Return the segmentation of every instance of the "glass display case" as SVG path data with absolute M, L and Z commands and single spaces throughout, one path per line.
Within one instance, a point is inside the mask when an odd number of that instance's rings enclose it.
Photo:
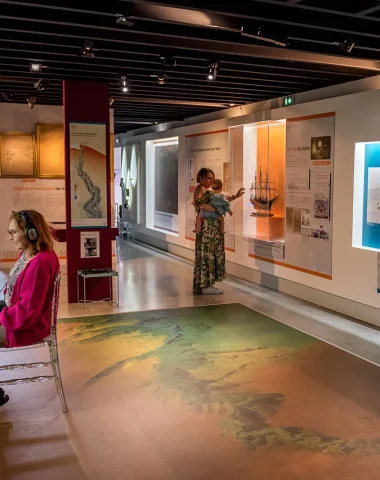
M 354 189 L 353 214 L 353 236 L 352 243 L 354 247 L 373 250 L 380 251 L 380 142 L 361 142 L 355 144 Z
M 280 121 L 268 121 L 237 126 L 230 129 L 230 155 L 235 166 L 235 184 L 244 186 L 246 192 L 240 217 L 236 219 L 236 233 L 242 235 L 248 239 L 256 239 L 270 242 L 283 241 L 285 236 L 285 163 L 286 123 L 284 119 Z

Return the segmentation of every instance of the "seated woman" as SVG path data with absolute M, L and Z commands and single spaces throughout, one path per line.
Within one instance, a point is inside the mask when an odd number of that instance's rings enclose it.
M 51 326 L 51 304 L 53 293 L 55 276 L 60 272 L 60 266 L 58 258 L 53 249 L 53 239 L 48 225 L 41 214 L 32 210 L 13 212 L 11 216 L 8 233 L 16 249 L 20 251 L 19 258 L 10 272 L 8 281 L 4 291 L 5 299 L 0 308 L 0 324 L 4 330 L 4 347 L 8 348 L 32 345 L 41 342 L 50 334 Z M 6 403 L 8 395 L 0 388 L 0 405 Z

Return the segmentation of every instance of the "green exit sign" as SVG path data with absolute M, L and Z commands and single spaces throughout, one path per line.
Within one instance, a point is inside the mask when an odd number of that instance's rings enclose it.
M 293 96 L 286 96 L 288 97 L 284 97 L 283 102 L 283 106 L 288 107 L 286 106 L 291 106 L 295 104 L 295 97 Z

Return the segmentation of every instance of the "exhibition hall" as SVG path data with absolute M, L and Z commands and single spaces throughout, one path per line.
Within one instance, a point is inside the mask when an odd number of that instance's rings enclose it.
M 209 0 L 188 2 L 181 0 L 113 0 L 97 6 L 86 0 L 68 3 L 63 0 L 0 0 L 0 220 L 0 480 L 108 480 L 364 480 L 380 478 L 380 133 L 380 96 L 379 1 L 321 3 L 314 0 L 254 0 L 224 4 Z

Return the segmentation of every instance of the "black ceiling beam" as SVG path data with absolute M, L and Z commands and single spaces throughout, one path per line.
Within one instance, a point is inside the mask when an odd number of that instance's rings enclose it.
M 361 77 L 360 73 L 356 70 L 341 67 L 338 69 L 334 67 L 319 65 L 318 69 L 314 68 L 307 68 L 306 64 L 292 62 L 287 65 L 280 61 L 264 59 L 259 63 L 257 58 L 255 63 L 247 63 L 244 57 L 233 56 L 223 57 L 223 64 L 243 65 L 242 66 L 250 65 L 253 67 L 264 68 L 280 69 L 292 71 L 298 71 L 314 73 L 318 73 L 321 69 L 326 71 L 331 75 L 347 75 Z M 57 54 L 64 54 L 70 57 L 78 50 L 77 45 L 77 39 L 66 38 L 64 44 L 53 43 L 44 36 L 40 39 L 46 42 L 38 41 L 30 35 L 28 39 L 28 45 L 32 46 L 33 60 L 40 54 L 50 55 Z M 102 48 L 102 52 L 116 53 L 119 57 L 115 59 L 120 60 L 120 56 L 131 55 L 138 58 L 145 57 L 154 57 L 158 58 L 162 48 L 158 48 L 154 51 L 155 47 L 151 47 L 147 48 L 139 45 L 137 50 L 125 49 L 121 50 L 106 48 Z M 188 61 L 199 62 L 207 62 L 207 53 L 182 51 L 175 54 L 176 58 Z M 0 45 L 6 45 L 7 43 L 14 44 L 21 44 L 25 47 L 25 40 L 21 38 L 15 39 L 12 31 L 1 31 Z M 65 49 L 71 53 L 60 52 L 60 49 Z M 40 47 L 45 48 L 41 53 Z M 38 31 L 33 33 L 38 36 Z
M 44 53 L 53 56 L 54 54 L 54 59 L 43 60 L 42 58 L 37 59 L 34 51 L 4 48 L 0 46 L 0 58 L 5 59 L 25 61 L 24 68 L 29 70 L 29 62 L 39 60 L 45 65 L 49 67 L 55 64 L 62 65 L 73 65 L 79 67 L 90 67 L 100 69 L 114 69 L 117 73 L 126 68 L 140 69 L 153 72 L 158 72 L 163 70 L 163 66 L 158 60 L 154 62 L 153 61 L 139 60 L 98 56 L 89 62 L 84 63 L 83 59 L 79 58 L 75 55 L 64 55 L 65 60 L 58 58 L 63 54 L 57 53 Z M 222 61 L 221 66 L 223 72 L 251 73 L 256 75 L 275 76 L 278 78 L 285 77 L 297 79 L 314 80 L 320 80 L 320 76 L 315 75 L 295 74 L 274 72 L 260 71 L 256 68 L 254 70 L 250 64 L 244 64 L 246 69 L 229 68 L 229 65 L 237 66 L 232 62 L 226 62 Z M 204 76 L 205 65 L 199 64 L 190 64 L 178 62 L 177 68 L 167 70 L 175 72 L 184 73 L 188 71 L 179 69 L 194 69 L 201 70 L 200 74 Z M 132 66 L 140 63 L 144 65 L 152 64 L 152 68 L 147 68 Z M 114 65 L 108 64 L 100 63 L 99 60 L 114 61 Z M 3 55 L 3 51 L 9 53 L 9 56 Z M 72 57 L 72 60 L 67 60 L 66 57 Z M 10 55 L 14 52 L 18 56 Z M 120 62 L 124 62 L 122 68 Z M 329 78 L 334 78 L 331 74 Z
M 135 66 L 128 64 L 123 66 L 117 65 L 110 67 L 106 67 L 101 64 L 95 62 L 95 59 L 91 59 L 91 62 L 86 63 L 78 61 L 55 60 L 42 63 L 49 68 L 43 69 L 43 73 L 47 75 L 50 71 L 57 70 L 70 70 L 67 65 L 74 66 L 71 69 L 77 71 L 99 73 L 113 73 L 116 77 L 122 72 L 147 72 L 147 76 L 161 72 L 164 68 L 158 64 L 148 68 L 144 66 Z M 268 72 L 260 72 L 255 69 L 246 69 L 242 70 L 226 67 L 221 69 L 220 78 L 228 77 L 223 73 L 231 73 L 235 75 L 227 75 L 231 78 L 236 79 L 253 80 L 246 75 L 254 75 L 257 80 L 265 79 L 270 82 L 277 83 L 283 83 L 298 84 L 306 86 L 325 80 L 318 76 L 308 76 L 283 74 Z M 29 65 L 31 58 L 26 54 L 23 55 L 22 52 L 18 52 L 18 56 L 4 55 L 1 47 L 0 50 L 0 60 L 8 60 L 10 65 L 14 65 L 29 72 Z M 199 76 L 206 82 L 206 66 L 192 67 L 187 68 L 196 68 L 196 72 L 186 69 L 187 66 L 179 64 L 177 68 L 170 70 L 166 70 L 167 74 L 186 76 Z M 115 72 L 109 72 L 108 68 L 113 68 Z M 141 65 L 147 65 L 143 61 Z M 53 66 L 57 63 L 58 67 Z
M 190 50 L 194 49 L 199 51 L 210 52 L 214 55 L 226 55 L 230 54 L 248 57 L 255 57 L 275 59 L 281 59 L 285 61 L 298 61 L 311 64 L 325 64 L 378 72 L 380 69 L 379 62 L 339 56 L 329 56 L 321 54 L 306 54 L 300 51 L 271 47 L 221 41 L 212 41 L 201 38 L 192 38 L 184 37 L 179 34 L 170 36 L 165 33 L 153 35 L 152 32 L 146 33 L 128 32 L 123 35 L 124 40 L 120 40 L 118 29 L 107 30 L 107 38 L 98 36 L 104 31 L 96 28 L 74 24 L 59 24 L 47 24 L 48 31 L 39 31 L 40 35 L 50 36 L 55 38 L 73 36 L 83 40 L 90 38 L 95 41 L 108 42 L 131 43 L 167 47 L 171 47 L 174 43 L 177 50 Z M 34 26 L 34 30 L 39 28 L 39 24 L 18 19 L 11 21 L 7 18 L 12 25 L 14 33 L 27 34 L 34 32 L 24 27 L 27 25 Z M 70 27 L 70 36 L 66 31 Z M 2 27 L 1 30 L 10 30 Z M 380 34 L 375 36 L 380 39 Z M 0 19 L 5 17 L 0 15 Z M 85 31 L 83 27 L 88 27 Z
M 290 91 L 299 91 L 308 87 L 319 85 L 320 82 L 310 82 L 306 83 L 282 81 L 284 82 L 278 82 L 264 77 L 259 79 L 249 77 L 225 76 L 220 74 L 216 82 L 210 83 L 199 74 L 198 78 L 192 78 L 191 80 L 194 87 L 198 81 L 202 89 L 209 88 L 211 91 L 215 86 L 232 85 L 231 93 L 243 93 L 238 90 L 233 89 L 233 85 L 243 85 L 248 86 L 248 92 L 258 88 L 271 92 L 279 92 L 283 90 Z M 1 61 L 0 64 L 0 71 L 7 76 L 15 75 L 21 78 L 24 76 L 28 81 L 33 82 L 40 78 L 48 78 L 54 80 L 56 76 L 60 80 L 76 78 L 80 78 L 92 81 L 105 81 L 111 84 L 115 84 L 119 85 L 119 80 L 118 75 L 111 76 L 101 75 L 99 71 L 95 76 L 93 72 L 84 70 L 64 69 L 64 74 L 51 71 L 48 72 L 44 71 L 33 77 L 31 77 L 29 72 L 24 71 L 22 67 L 18 67 L 10 65 L 11 68 L 1 68 Z M 136 80 L 137 84 L 140 80 L 140 77 L 147 80 L 151 85 L 156 82 L 148 75 L 144 75 L 135 73 L 127 76 L 133 81 Z M 182 81 L 186 77 L 170 74 L 168 78 L 174 81 Z M 320 81 L 326 84 L 326 80 L 322 76 Z M 235 80 L 244 80 L 244 83 L 238 82 Z M 72 72 L 72 75 L 67 72 Z
M 300 25 L 315 29 L 322 28 L 327 30 L 332 29 L 336 30 L 338 25 L 342 22 L 345 28 L 339 31 L 363 33 L 368 29 L 376 34 L 376 23 L 380 22 L 380 19 L 374 18 L 360 18 L 357 15 L 326 8 L 314 7 L 303 5 L 294 5 L 281 2 L 269 2 L 257 0 L 252 2 L 215 2 L 212 0 L 192 0 L 191 4 L 186 0 L 159 0 L 161 1 L 128 0 L 134 3 L 147 4 L 153 4 L 188 9 L 195 10 L 250 20 L 268 22 L 272 23 L 276 22 L 294 26 Z

